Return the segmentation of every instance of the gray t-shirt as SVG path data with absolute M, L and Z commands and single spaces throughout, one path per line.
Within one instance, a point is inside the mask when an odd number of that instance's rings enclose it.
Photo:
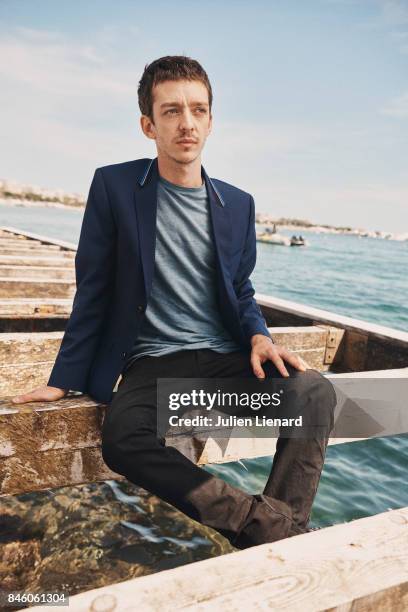
M 130 352 L 125 368 L 136 358 L 147 355 L 157 356 L 181 350 L 208 348 L 221 353 L 232 352 L 241 348 L 233 339 L 223 324 L 217 302 L 216 277 L 216 254 L 212 236 L 209 212 L 209 201 L 205 183 L 198 187 L 185 187 L 174 184 L 160 176 L 158 183 L 155 265 L 152 288 L 144 318 L 142 322 L 139 335 Z

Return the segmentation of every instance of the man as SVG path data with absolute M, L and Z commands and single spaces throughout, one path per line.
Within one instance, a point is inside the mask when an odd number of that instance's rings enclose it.
M 251 195 L 223 181 L 209 178 L 201 164 L 201 152 L 212 127 L 212 89 L 207 75 L 199 63 L 185 56 L 165 56 L 146 66 L 138 89 L 142 131 L 156 143 L 157 157 L 97 168 L 93 179 L 84 215 L 75 263 L 77 286 L 73 308 L 48 385 L 16 398 L 14 402 L 59 400 L 71 390 L 81 391 L 108 404 L 102 432 L 102 455 L 109 468 L 167 501 L 192 518 L 219 531 L 239 549 L 305 532 L 323 465 L 328 434 L 332 426 L 332 394 L 320 373 L 307 369 L 300 359 L 282 346 L 274 344 L 256 301 L 249 277 L 255 265 L 256 253 L 254 200 Z M 327 424 L 327 438 L 308 440 L 279 438 L 272 471 L 262 495 L 250 495 L 209 474 L 157 436 L 156 383 L 158 378 L 178 377 L 284 377 L 297 375 L 305 399 L 322 407 Z M 120 373 L 121 379 L 116 394 L 112 389 Z

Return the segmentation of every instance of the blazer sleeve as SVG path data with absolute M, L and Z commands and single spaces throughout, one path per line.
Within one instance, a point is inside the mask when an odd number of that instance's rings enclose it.
M 99 167 L 94 174 L 85 208 L 75 260 L 76 291 L 71 312 L 57 357 L 47 384 L 64 389 L 86 392 L 88 374 L 96 352 L 104 319 L 111 298 L 114 269 L 116 237 L 116 227 L 103 177 L 102 171 Z
M 237 273 L 234 279 L 233 284 L 238 301 L 241 326 L 245 337 L 249 345 L 252 336 L 256 334 L 262 334 L 273 340 L 267 328 L 266 322 L 258 305 L 254 297 L 255 291 L 249 278 L 255 266 L 256 260 L 256 240 L 255 217 L 255 206 L 253 197 L 250 194 L 250 209 L 248 229 L 245 245 Z

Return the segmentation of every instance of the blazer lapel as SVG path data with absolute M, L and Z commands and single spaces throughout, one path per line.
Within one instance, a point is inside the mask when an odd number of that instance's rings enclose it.
M 137 183 L 134 196 L 137 220 L 141 259 L 143 268 L 144 282 L 146 297 L 146 303 L 149 297 L 151 289 L 153 277 L 155 258 L 156 226 L 157 210 L 157 193 L 158 171 L 157 156 L 152 162 L 143 179 Z
M 202 166 L 202 174 L 205 180 L 207 191 L 209 198 L 209 204 L 211 224 L 216 252 L 217 266 L 223 278 L 228 274 L 228 262 L 232 233 L 232 225 L 228 208 L 218 191 L 214 186 L 212 181 Z

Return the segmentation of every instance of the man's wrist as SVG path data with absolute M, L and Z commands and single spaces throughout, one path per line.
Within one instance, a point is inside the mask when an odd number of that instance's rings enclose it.
M 251 346 L 253 347 L 257 344 L 262 341 L 269 340 L 273 345 L 273 341 L 270 335 L 267 336 L 263 334 L 257 333 L 252 336 L 250 340 Z

